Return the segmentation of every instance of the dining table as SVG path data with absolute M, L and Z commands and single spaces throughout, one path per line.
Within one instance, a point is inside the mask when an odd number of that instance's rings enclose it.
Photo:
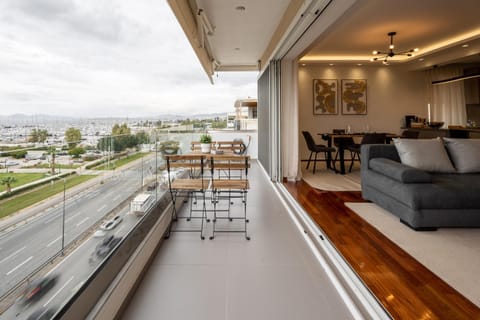
M 318 133 L 322 138 L 323 140 L 327 141 L 328 147 L 332 147 L 334 139 L 338 145 L 336 145 L 340 164 L 340 168 L 338 171 L 335 164 L 332 165 L 336 173 L 339 173 L 343 175 L 346 173 L 345 168 L 345 150 L 347 145 L 349 145 L 344 142 L 351 140 L 351 138 L 359 137 L 360 138 L 364 136 L 367 132 L 359 132 L 355 133 Z M 386 143 L 391 143 L 392 139 L 398 137 L 398 134 L 386 133 Z M 331 163 L 334 161 L 331 157 L 331 154 L 328 154 L 327 159 L 327 167 L 331 167 Z

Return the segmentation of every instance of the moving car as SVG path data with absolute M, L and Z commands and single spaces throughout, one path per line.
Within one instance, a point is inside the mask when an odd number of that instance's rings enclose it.
M 100 228 L 103 230 L 111 230 L 115 228 L 123 219 L 119 216 L 118 215 L 113 218 L 105 222 Z
M 95 251 L 95 255 L 100 258 L 102 258 L 106 257 L 109 252 L 120 242 L 121 238 L 122 237 L 115 237 L 112 235 L 103 240 L 96 248 Z
M 28 304 L 39 299 L 41 297 L 52 288 L 53 288 L 56 283 L 58 279 L 58 275 L 52 275 L 48 275 L 40 279 L 35 280 L 29 283 L 26 288 L 21 300 L 24 304 Z

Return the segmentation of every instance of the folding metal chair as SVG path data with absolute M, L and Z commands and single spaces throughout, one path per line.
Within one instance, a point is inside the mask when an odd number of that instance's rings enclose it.
M 210 156 L 210 168 L 212 176 L 211 184 L 213 208 L 214 206 L 213 231 L 210 239 L 214 239 L 216 233 L 221 232 L 235 232 L 244 233 L 247 240 L 251 240 L 247 232 L 247 224 L 249 221 L 246 214 L 247 198 L 247 194 L 249 187 L 248 174 L 248 170 L 250 166 L 250 156 Z M 227 229 L 217 230 L 216 224 L 218 219 L 228 219 L 229 221 L 240 220 L 244 220 L 244 226 L 242 230 L 237 230 Z M 243 216 L 233 216 L 231 213 L 232 199 L 240 199 L 243 206 Z M 220 200 L 228 200 L 228 209 L 219 209 L 218 204 Z M 220 169 L 230 174 L 214 176 L 216 169 Z M 236 175 L 232 176 L 230 172 L 239 170 L 243 172 L 241 176 Z M 220 212 L 227 212 L 226 216 L 219 215 Z
M 204 221 L 208 222 L 206 211 L 206 200 L 205 194 L 209 186 L 210 180 L 204 174 L 207 161 L 204 155 L 198 155 L 189 154 L 185 155 L 166 155 L 168 178 L 168 185 L 172 200 L 172 213 L 170 226 L 166 237 L 168 238 L 171 232 L 200 232 L 200 236 L 203 241 L 204 238 L 203 232 L 204 226 Z M 179 219 L 185 219 L 189 221 L 192 219 L 201 219 L 201 224 L 200 229 L 173 229 L 173 225 Z M 190 212 L 188 216 L 180 216 L 177 214 L 176 203 L 179 198 L 190 200 Z M 200 194 L 199 200 L 203 202 L 200 210 L 193 209 L 193 202 L 198 200 L 197 194 Z M 201 211 L 201 216 L 193 216 L 192 212 Z

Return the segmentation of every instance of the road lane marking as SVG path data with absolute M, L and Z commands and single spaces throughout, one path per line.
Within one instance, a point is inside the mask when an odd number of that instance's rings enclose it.
M 87 217 L 75 225 L 77 226 L 77 227 L 84 223 L 85 222 L 89 219 L 91 218 L 89 217 Z
M 0 261 L 0 263 L 1 263 L 7 260 L 20 252 L 26 248 L 26 246 L 25 246 L 21 248 L 11 254 Z
M 43 223 L 45 224 L 49 224 L 49 223 L 58 219 L 60 218 L 58 217 L 53 217 L 49 219 L 48 219 Z M 54 214 L 56 214 L 55 212 Z
M 46 307 L 60 292 L 61 291 L 73 280 L 74 276 L 71 276 L 67 282 L 50 298 L 43 306 L 44 307 Z
M 97 212 L 99 212 L 106 208 L 106 205 L 104 205 L 98 209 L 97 208 Z
M 73 293 L 77 292 L 82 286 L 85 282 L 86 281 L 82 281 L 78 283 L 71 291 Z
M 65 222 L 68 222 L 79 215 L 83 213 L 84 212 L 79 212 L 75 214 L 65 220 Z
M 60 236 L 58 237 L 52 241 L 48 244 L 47 245 L 46 247 L 49 247 L 56 242 L 62 238 L 62 236 Z
M 121 232 L 119 231 L 123 231 L 124 227 L 123 225 L 122 227 L 120 227 L 117 231 L 116 233 L 115 231 L 115 235 L 117 235 Z
M 31 256 L 24 261 L 8 272 L 6 274 L 7 276 L 14 272 L 15 271 L 29 261 L 34 257 L 32 256 Z

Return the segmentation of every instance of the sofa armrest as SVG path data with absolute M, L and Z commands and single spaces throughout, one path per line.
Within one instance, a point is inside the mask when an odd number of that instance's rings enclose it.
M 422 170 L 417 169 L 403 164 L 399 162 L 390 159 L 384 158 L 374 158 L 369 161 L 369 169 L 403 183 L 432 183 L 432 176 L 428 173 Z

